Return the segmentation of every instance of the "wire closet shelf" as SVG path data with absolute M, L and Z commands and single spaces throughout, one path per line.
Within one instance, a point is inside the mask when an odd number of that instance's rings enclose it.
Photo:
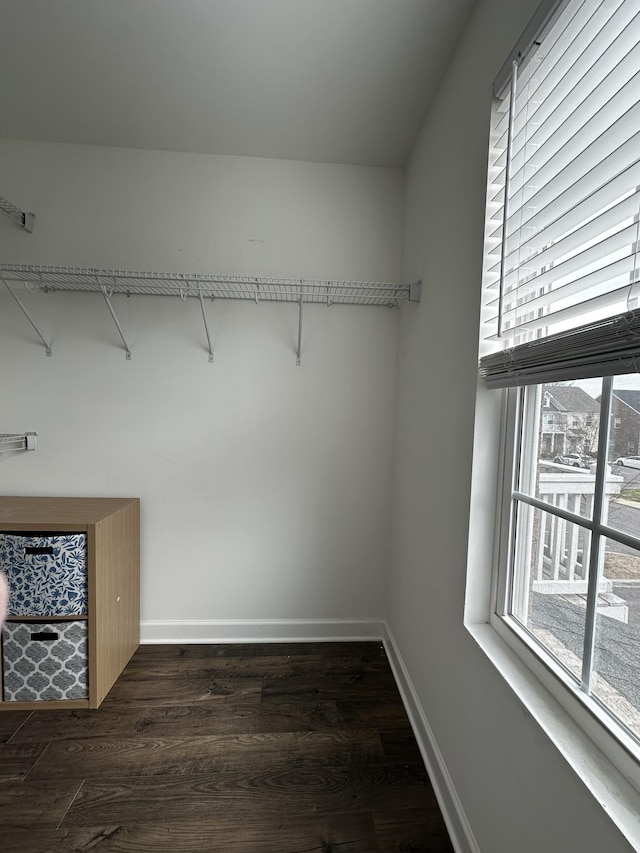
M 24 264 L 0 264 L 0 278 L 6 282 L 23 283 L 28 290 L 89 292 L 102 293 L 105 287 L 110 297 L 114 294 L 137 295 L 159 295 L 213 299 L 240 299 L 257 301 L 292 302 L 365 305 L 397 307 L 404 301 L 420 301 L 420 283 L 408 284 L 391 283 L 218 275 L 198 273 L 180 273 Z
M 15 224 L 29 232 L 33 231 L 35 217 L 33 213 L 23 211 L 11 202 L 0 195 L 0 212 L 12 220 Z
M 36 446 L 36 432 L 29 432 L 18 434 L 0 434 L 0 453 L 22 450 L 34 450 Z

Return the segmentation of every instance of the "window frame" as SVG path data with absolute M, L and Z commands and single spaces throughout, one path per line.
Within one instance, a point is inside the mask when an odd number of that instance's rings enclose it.
M 637 741 L 622 729 L 613 734 L 610 715 L 566 677 L 561 665 L 540 645 L 536 648 L 516 620 L 500 614 L 500 603 L 505 601 L 508 578 L 506 568 L 509 557 L 513 519 L 512 493 L 516 468 L 515 442 L 517 434 L 521 389 L 504 387 L 496 383 L 491 391 L 481 379 L 476 394 L 476 405 L 471 504 L 464 620 L 467 631 L 520 704 L 523 710 L 536 724 L 549 746 L 560 754 L 594 798 L 594 803 L 612 821 L 634 848 L 640 850 L 640 760 Z M 514 59 L 524 69 L 537 42 L 543 39 L 557 16 L 570 0 L 543 0 L 494 81 L 490 132 L 492 136 L 498 107 L 510 84 Z M 488 272 L 491 242 L 489 235 L 491 172 L 489 168 L 486 205 L 484 275 Z M 480 332 L 479 355 L 484 356 L 493 350 Z M 480 314 L 480 331 L 490 315 L 483 299 Z M 491 135 L 489 141 L 489 166 L 491 162 Z
M 525 665 L 534 677 L 563 708 L 571 719 L 604 754 L 632 785 L 640 793 L 640 741 L 615 719 L 596 698 L 585 693 L 581 685 L 571 679 L 561 663 L 509 612 L 513 578 L 516 515 L 514 495 L 519 480 L 520 453 L 519 444 L 523 432 L 525 387 L 501 389 L 501 427 L 499 439 L 499 463 L 491 585 L 489 625 Z M 606 525 L 598 524 L 601 536 L 608 529 Z M 609 430 L 605 430 L 607 435 L 600 440 L 607 442 Z M 602 413 L 600 424 L 606 422 Z

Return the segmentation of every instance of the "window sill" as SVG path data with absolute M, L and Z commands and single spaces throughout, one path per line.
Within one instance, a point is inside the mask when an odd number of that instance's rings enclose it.
M 608 756 L 575 720 L 553 693 L 522 659 L 502 632 L 509 633 L 508 627 L 474 623 L 465 625 L 468 631 L 520 701 L 592 795 L 634 849 L 640 849 L 640 792 L 613 762 L 618 759 Z M 607 731 L 606 736 L 612 743 L 612 750 L 625 751 Z M 567 691 L 569 701 L 580 704 L 561 683 L 557 687 Z M 636 762 L 627 755 L 626 760 L 629 767 Z M 548 678 L 555 679 L 554 675 L 547 673 Z M 590 713 L 580 706 L 586 716 Z M 593 720 L 591 725 L 598 726 L 598 722 Z M 539 662 L 541 670 L 545 666 Z

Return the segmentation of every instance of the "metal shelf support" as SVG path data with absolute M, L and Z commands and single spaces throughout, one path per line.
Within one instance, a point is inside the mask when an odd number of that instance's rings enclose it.
M 100 285 L 100 287 L 102 294 L 116 326 L 125 348 L 126 356 L 127 361 L 131 359 L 131 352 L 119 322 L 112 305 L 107 289 L 105 285 Z
M 4 284 L 8 291 L 19 307 L 42 342 L 45 348 L 46 355 L 51 357 L 51 347 L 39 330 L 28 311 L 19 298 L 11 288 L 6 280 L 2 278 Z
M 198 288 L 198 294 L 205 330 L 207 340 L 208 350 L 209 355 L 208 360 L 211 364 L 214 360 L 214 356 L 207 321 L 204 304 L 202 293 L 200 288 Z
M 296 362 L 297 366 L 301 366 L 301 355 L 302 333 L 303 309 L 303 305 L 304 299 L 303 294 L 301 289 L 299 300 L 299 309 L 298 332 L 297 355 Z
M 11 219 L 20 227 L 29 233 L 33 232 L 35 217 L 33 213 L 24 212 L 7 200 L 0 196 L 0 211 Z

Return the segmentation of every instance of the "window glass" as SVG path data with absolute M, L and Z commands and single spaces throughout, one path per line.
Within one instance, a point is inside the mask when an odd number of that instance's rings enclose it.
M 601 380 L 589 380 L 584 382 L 554 383 L 531 387 L 527 390 L 523 434 L 524 445 L 520 469 L 519 490 L 565 511 L 591 518 L 593 514 L 600 415 Z
M 604 550 L 604 578 L 598 598 L 596 622 L 593 674 L 591 686 L 592 694 L 612 713 L 638 737 L 640 737 L 640 552 L 607 538 Z M 636 511 L 640 514 L 640 504 Z
M 568 677 L 640 739 L 640 451 L 640 374 L 627 374 L 609 379 L 587 380 L 530 386 L 522 391 L 522 417 L 518 440 L 516 489 L 513 495 L 514 520 L 509 577 L 509 613 L 562 665 Z M 598 446 L 607 446 L 607 459 L 598 459 Z M 621 426 L 614 433 L 616 418 Z
M 590 547 L 590 533 L 585 529 L 539 509 L 520 503 L 518 507 L 518 528 L 516 566 L 512 590 L 512 613 L 567 670 L 577 682 L 581 681 Z
M 624 478 L 623 498 L 632 499 L 637 495 L 635 490 L 640 489 L 640 374 L 636 373 L 614 377 L 611 408 L 612 430 L 609 439 L 609 458 L 616 473 Z

